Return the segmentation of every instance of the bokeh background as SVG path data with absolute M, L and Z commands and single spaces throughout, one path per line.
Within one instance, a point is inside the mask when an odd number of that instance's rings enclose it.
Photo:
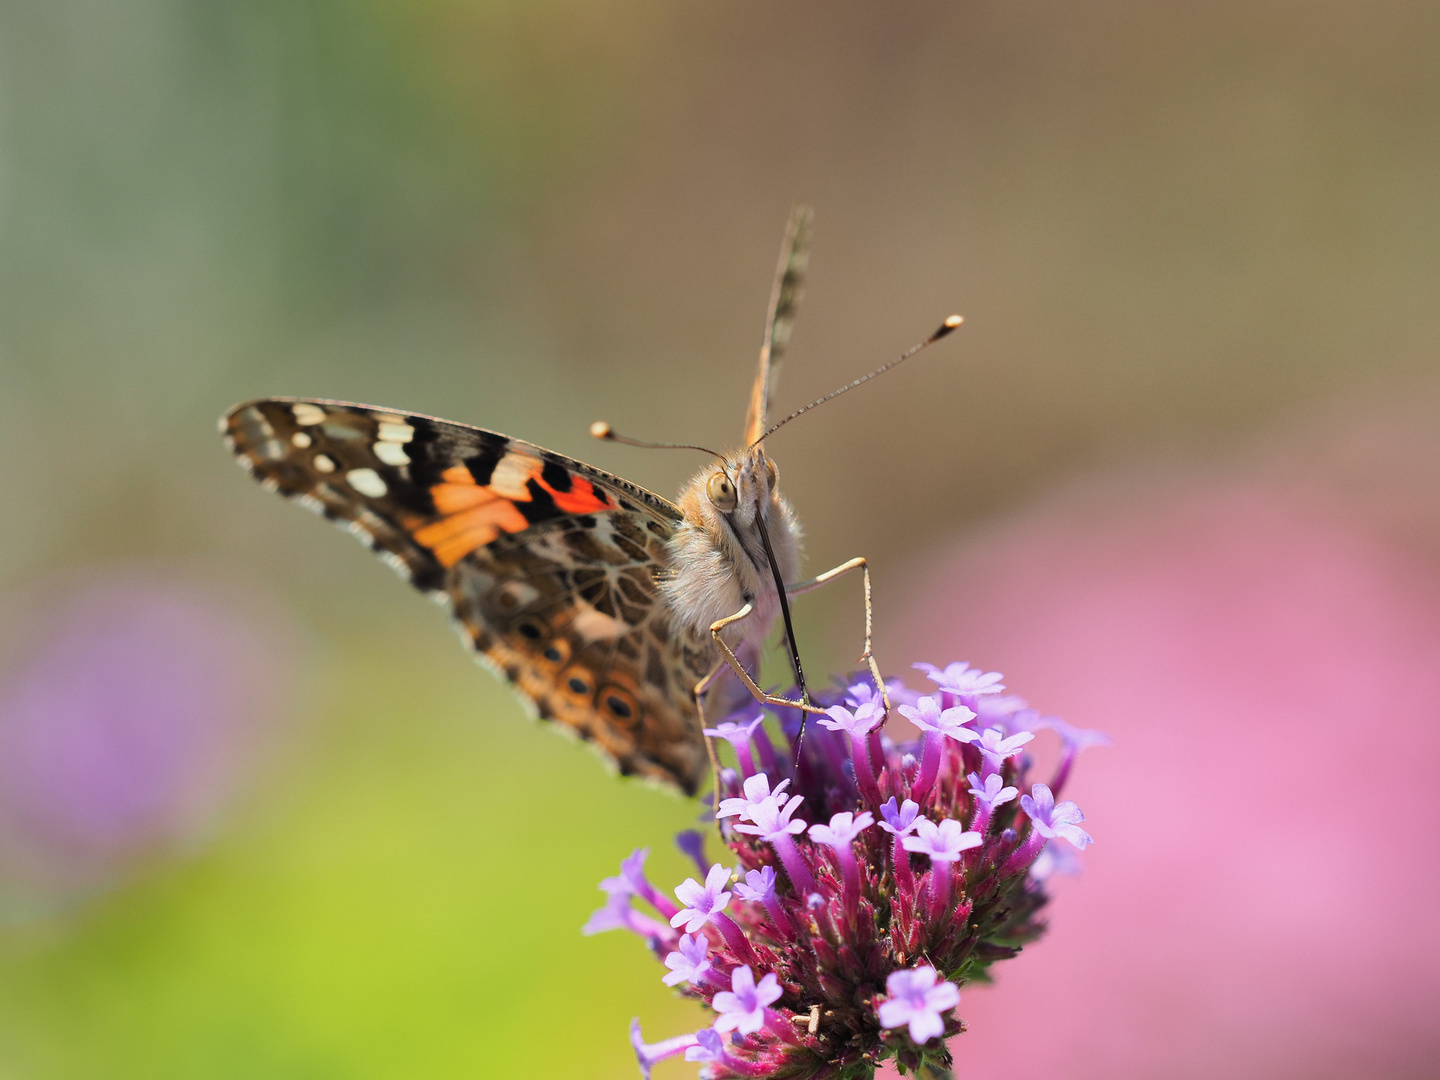
M 874 563 L 882 662 L 965 658 L 1006 672 L 1011 689 L 1118 742 L 1088 754 L 1073 789 L 1097 838 L 1081 877 L 1059 881 L 1050 936 L 961 1003 L 972 1030 L 954 1044 L 963 1077 L 1430 1077 L 1440 1046 L 1440 926 L 1434 917 L 1440 698 L 1440 12 L 1432 3 L 725 3 L 436 0 L 3 0 L 0 35 L 0 1074 L 22 1080 L 65 1078 L 631 1077 L 630 1016 L 654 1039 L 699 1025 L 636 942 L 577 932 L 623 854 L 648 844 L 659 881 L 684 873 L 669 840 L 695 809 L 666 793 L 612 779 L 588 751 L 524 721 L 509 694 L 468 661 L 439 614 L 338 531 L 257 489 L 227 460 L 213 422 L 234 401 L 273 393 L 339 397 L 434 413 L 517 434 L 671 492 L 696 465 L 692 457 L 593 444 L 585 427 L 598 417 L 640 437 L 728 444 L 738 434 L 780 231 L 795 199 L 818 207 L 810 286 L 778 396 L 794 407 L 890 357 L 958 309 L 966 329 L 913 364 L 793 425 L 771 446 L 807 528 L 812 569 L 864 552 Z M 859 647 L 858 588 L 804 600 L 798 628 L 811 670 L 845 668 Z

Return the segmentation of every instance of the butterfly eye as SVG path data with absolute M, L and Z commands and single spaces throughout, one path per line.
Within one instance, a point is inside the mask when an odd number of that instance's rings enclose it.
M 722 471 L 712 475 L 707 482 L 707 496 L 714 506 L 722 512 L 728 512 L 734 510 L 737 504 L 737 494 L 734 486 L 726 474 Z
M 778 481 L 778 470 L 771 459 L 765 458 L 765 465 L 769 488 L 772 492 L 776 488 Z

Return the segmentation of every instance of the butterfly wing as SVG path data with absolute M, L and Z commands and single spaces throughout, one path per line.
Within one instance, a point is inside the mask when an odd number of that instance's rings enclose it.
M 414 414 L 325 400 L 269 399 L 238 405 L 221 422 L 222 433 L 241 464 L 265 486 L 294 499 L 350 530 L 416 587 L 450 607 L 465 640 L 535 711 L 596 745 L 623 773 L 644 775 L 694 793 L 709 766 L 692 690 L 714 661 L 710 643 L 672 625 L 656 586 L 680 512 L 671 503 L 620 478 L 501 434 Z

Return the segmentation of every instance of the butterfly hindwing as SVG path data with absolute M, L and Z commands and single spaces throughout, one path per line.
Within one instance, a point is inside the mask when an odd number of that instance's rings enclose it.
M 655 587 L 679 513 L 672 504 L 627 481 L 507 436 L 423 416 L 331 401 L 271 399 L 236 406 L 221 423 L 236 457 L 261 483 L 318 511 L 352 531 L 411 583 L 450 606 L 465 639 L 489 665 L 510 681 L 537 713 L 594 742 L 621 770 L 672 783 L 692 793 L 707 769 L 692 688 L 713 662 L 711 645 L 671 626 Z

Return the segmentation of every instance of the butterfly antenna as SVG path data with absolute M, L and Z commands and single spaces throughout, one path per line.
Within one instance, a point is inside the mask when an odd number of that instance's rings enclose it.
M 759 443 L 795 418 L 892 369 L 946 336 L 962 325 L 964 319 L 959 315 L 951 315 L 929 337 L 913 346 L 896 358 L 882 365 L 868 373 L 796 410 L 764 432 L 762 436 L 750 445 Z
M 684 449 L 693 450 L 708 454 L 724 461 L 724 456 L 720 453 L 704 447 L 692 444 L 665 444 L 642 441 L 623 436 L 615 432 L 607 421 L 596 421 L 590 427 L 589 431 L 592 437 L 600 440 L 647 449 Z

